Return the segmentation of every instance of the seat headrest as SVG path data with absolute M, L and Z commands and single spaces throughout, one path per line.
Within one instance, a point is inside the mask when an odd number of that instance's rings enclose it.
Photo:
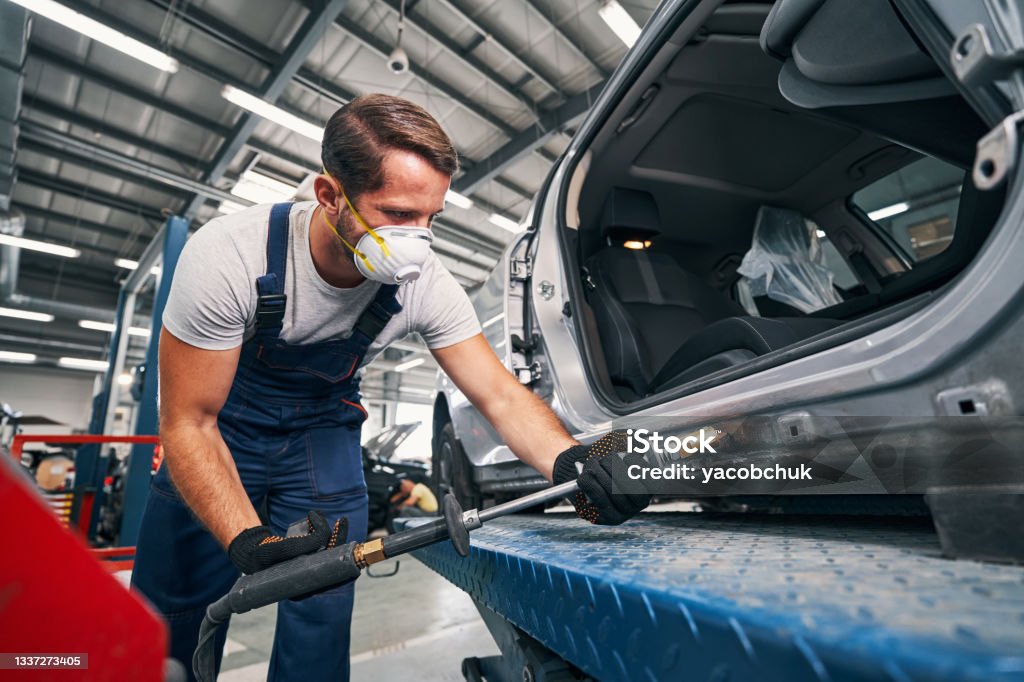
M 638 233 L 657 234 L 661 225 L 657 206 L 653 197 L 649 192 L 627 188 L 615 187 L 610 192 L 604 204 L 601 216 L 600 227 L 603 235 L 627 233 L 633 231 Z

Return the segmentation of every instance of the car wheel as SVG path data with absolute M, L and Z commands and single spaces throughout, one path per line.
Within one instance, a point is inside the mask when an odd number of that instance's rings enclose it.
M 433 454 L 432 469 L 432 485 L 440 503 L 446 493 L 452 493 L 464 509 L 480 508 L 480 491 L 473 480 L 471 466 L 454 432 L 452 424 L 448 423 L 442 429 Z

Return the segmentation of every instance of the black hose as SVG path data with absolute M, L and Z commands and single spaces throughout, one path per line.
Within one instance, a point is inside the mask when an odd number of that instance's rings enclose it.
M 351 582 L 360 576 L 360 569 L 354 558 L 355 542 L 302 556 L 276 564 L 265 570 L 239 578 L 228 593 L 209 606 L 200 628 L 198 643 L 193 656 L 193 671 L 199 682 L 213 682 L 216 675 L 216 650 L 214 645 L 218 628 L 234 613 L 239 614 L 286 599 L 309 595 Z
M 215 648 L 216 636 L 219 627 L 228 620 L 232 612 L 230 605 L 231 592 L 211 604 L 208 609 L 200 627 L 198 643 L 194 653 L 192 662 L 193 672 L 199 682 L 213 682 L 216 677 L 216 665 L 217 653 Z

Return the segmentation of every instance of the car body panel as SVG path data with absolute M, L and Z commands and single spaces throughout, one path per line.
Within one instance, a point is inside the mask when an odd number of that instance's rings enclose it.
M 646 86 L 635 77 L 666 40 L 683 44 L 720 2 L 664 2 L 646 26 L 643 35 L 616 70 L 549 177 L 531 229 L 532 285 L 526 291 L 541 347 L 538 357 L 542 375 L 530 387 L 549 402 L 576 438 L 586 443 L 631 418 L 656 418 L 664 435 L 683 434 L 713 418 L 753 414 L 901 416 L 922 418 L 922 429 L 930 417 L 956 415 L 957 395 L 984 405 L 988 415 L 1016 415 L 1024 398 L 1024 370 L 1018 361 L 1020 341 L 1024 334 L 1024 271 L 1018 264 L 1024 261 L 1024 189 L 1021 174 L 1014 174 L 1003 213 L 983 249 L 953 283 L 903 319 L 855 339 L 688 395 L 676 390 L 625 407 L 603 399 L 589 376 L 588 359 L 574 319 L 565 315 L 567 305 L 570 312 L 580 284 L 566 280 L 563 209 L 570 178 L 594 135 L 610 120 L 615 120 Z M 442 386 L 456 429 L 479 480 L 487 480 L 487 469 L 521 468 L 480 415 L 449 387 Z M 945 33 L 958 36 L 972 20 L 994 25 L 991 15 L 959 10 L 954 0 L 898 0 L 896 4 L 919 19 L 931 8 L 946 23 Z M 510 325 L 523 325 L 506 298 L 504 337 L 487 337 L 492 344 L 506 342 L 503 358 L 507 365 L 515 361 L 506 344 Z M 496 310 L 497 284 L 485 293 L 481 310 Z M 517 240 L 497 266 L 507 275 L 511 250 L 522 246 Z

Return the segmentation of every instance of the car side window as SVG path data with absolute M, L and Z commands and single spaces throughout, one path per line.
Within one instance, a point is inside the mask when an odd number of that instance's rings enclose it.
M 813 229 L 821 250 L 821 263 L 832 273 L 834 286 L 844 291 L 848 291 L 861 284 L 860 280 L 846 260 L 828 237 L 826 231 L 822 230 L 814 221 L 807 219 L 806 221 L 810 229 Z
M 852 204 L 861 210 L 894 241 L 912 263 L 918 263 L 941 253 L 950 245 L 955 230 L 961 187 L 966 173 L 961 169 L 934 158 L 924 157 L 882 178 L 854 193 L 850 199 Z

